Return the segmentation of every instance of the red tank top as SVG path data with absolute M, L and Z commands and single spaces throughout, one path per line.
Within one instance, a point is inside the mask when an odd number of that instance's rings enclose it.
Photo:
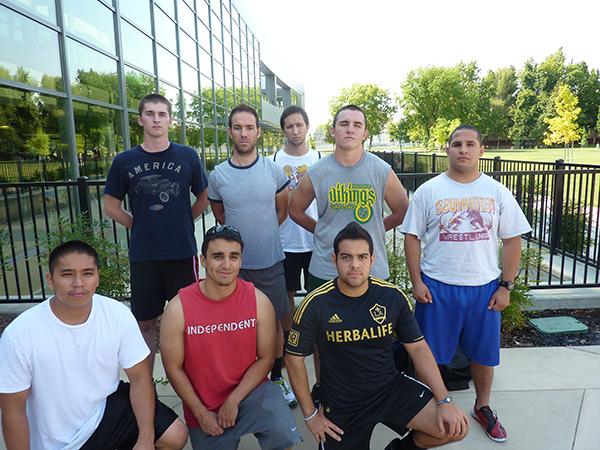
M 184 369 L 196 393 L 202 402 L 209 410 L 217 412 L 229 395 L 239 384 L 246 371 L 257 360 L 256 335 L 256 296 L 253 284 L 237 278 L 237 287 L 231 295 L 220 301 L 211 300 L 204 295 L 196 283 L 181 289 L 179 293 L 183 310 L 185 326 L 184 333 Z M 184 403 L 184 415 L 188 426 L 199 427 L 198 423 Z

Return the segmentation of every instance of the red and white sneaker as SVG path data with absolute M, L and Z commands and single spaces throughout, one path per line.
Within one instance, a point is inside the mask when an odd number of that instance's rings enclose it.
M 478 410 L 474 407 L 472 414 L 473 418 L 482 425 L 488 437 L 492 440 L 499 443 L 507 441 L 507 432 L 498 419 L 496 412 L 491 410 L 488 406 L 483 406 Z

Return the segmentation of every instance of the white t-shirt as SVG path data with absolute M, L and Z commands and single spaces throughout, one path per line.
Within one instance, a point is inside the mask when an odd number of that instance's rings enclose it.
M 423 244 L 421 263 L 421 271 L 433 279 L 452 285 L 475 286 L 483 285 L 497 278 L 501 273 L 498 262 L 498 239 L 507 239 L 530 232 L 531 228 L 515 198 L 507 188 L 484 173 L 476 180 L 470 183 L 461 183 L 454 181 L 444 173 L 428 181 L 418 188 L 412 198 L 405 218 L 400 228 L 403 233 L 415 235 Z
M 309 167 L 320 159 L 320 153 L 310 148 L 305 155 L 299 156 L 294 156 L 287 154 L 283 149 L 268 158 L 274 159 L 275 163 L 283 169 L 290 181 L 288 188 L 291 192 L 295 189 L 302 178 L 306 173 Z M 310 252 L 313 248 L 313 234 L 303 228 L 288 217 L 280 226 L 279 230 L 284 251 L 294 253 Z M 316 201 L 312 201 L 305 213 L 317 221 L 318 215 Z
M 94 294 L 92 310 L 87 321 L 79 325 L 68 325 L 57 318 L 51 310 L 49 299 L 24 312 L 7 327 L 0 340 L 0 393 L 15 393 L 31 388 L 27 403 L 27 412 L 30 429 L 31 450 L 56 450 L 79 449 L 94 432 L 103 416 L 107 397 L 116 390 L 119 382 L 119 367 L 130 368 L 145 359 L 149 352 L 135 319 L 127 307 L 112 299 Z

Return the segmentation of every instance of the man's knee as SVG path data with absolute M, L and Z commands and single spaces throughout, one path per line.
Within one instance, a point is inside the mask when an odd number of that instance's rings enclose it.
M 156 442 L 156 446 L 161 449 L 178 450 L 182 449 L 186 445 L 188 438 L 188 432 L 186 427 L 180 419 L 176 419 Z

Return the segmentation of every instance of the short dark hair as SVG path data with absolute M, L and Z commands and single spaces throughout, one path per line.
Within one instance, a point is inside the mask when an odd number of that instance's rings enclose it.
M 255 116 L 256 124 L 257 129 L 260 127 L 259 122 L 259 117 L 257 111 L 252 107 L 246 104 L 239 104 L 231 110 L 228 120 L 228 127 L 231 128 L 232 126 L 232 120 L 234 115 L 238 113 L 245 112 L 250 113 Z
M 476 127 L 469 125 L 465 124 L 463 125 L 461 124 L 452 131 L 450 135 L 448 141 L 449 145 L 452 141 L 456 132 L 463 130 L 469 130 L 475 132 L 476 134 L 477 139 L 480 145 L 484 144 L 483 143 L 483 138 L 481 133 Z
M 305 125 L 309 126 L 309 121 L 308 116 L 305 110 L 301 107 L 296 105 L 292 105 L 284 109 L 280 118 L 280 125 L 281 129 L 284 129 L 285 119 L 292 114 L 296 113 L 301 114 L 304 120 Z
M 147 95 L 139 102 L 138 112 L 141 117 L 147 103 L 161 103 L 166 105 L 168 109 L 169 116 L 171 117 L 172 113 L 172 106 L 168 99 L 161 95 L 156 93 L 151 94 Z
M 94 263 L 97 269 L 99 265 L 99 258 L 97 252 L 91 245 L 79 240 L 72 240 L 63 243 L 57 246 L 50 252 L 48 260 L 49 262 L 49 270 L 51 275 L 58 264 L 58 260 L 62 257 L 72 253 L 85 254 L 90 256 L 94 259 Z
M 364 118 L 365 124 L 365 129 L 368 129 L 366 114 L 362 108 L 356 105 L 352 104 L 348 104 L 339 109 L 334 116 L 333 121 L 333 125 L 331 126 L 335 127 L 336 125 L 338 116 L 342 111 L 347 110 L 358 111 L 362 113 Z
M 333 245 L 334 249 L 334 253 L 337 257 L 338 254 L 340 242 L 344 240 L 364 240 L 368 243 L 370 255 L 373 255 L 373 240 L 371 236 L 368 231 L 357 223 L 353 221 L 347 224 L 335 237 Z
M 235 227 L 227 225 L 215 225 L 206 231 L 203 242 L 201 248 L 201 252 L 202 256 L 206 257 L 207 253 L 208 245 L 211 241 L 218 239 L 223 239 L 227 241 L 237 242 L 241 245 L 241 249 L 243 252 L 244 244 L 240 232 Z

